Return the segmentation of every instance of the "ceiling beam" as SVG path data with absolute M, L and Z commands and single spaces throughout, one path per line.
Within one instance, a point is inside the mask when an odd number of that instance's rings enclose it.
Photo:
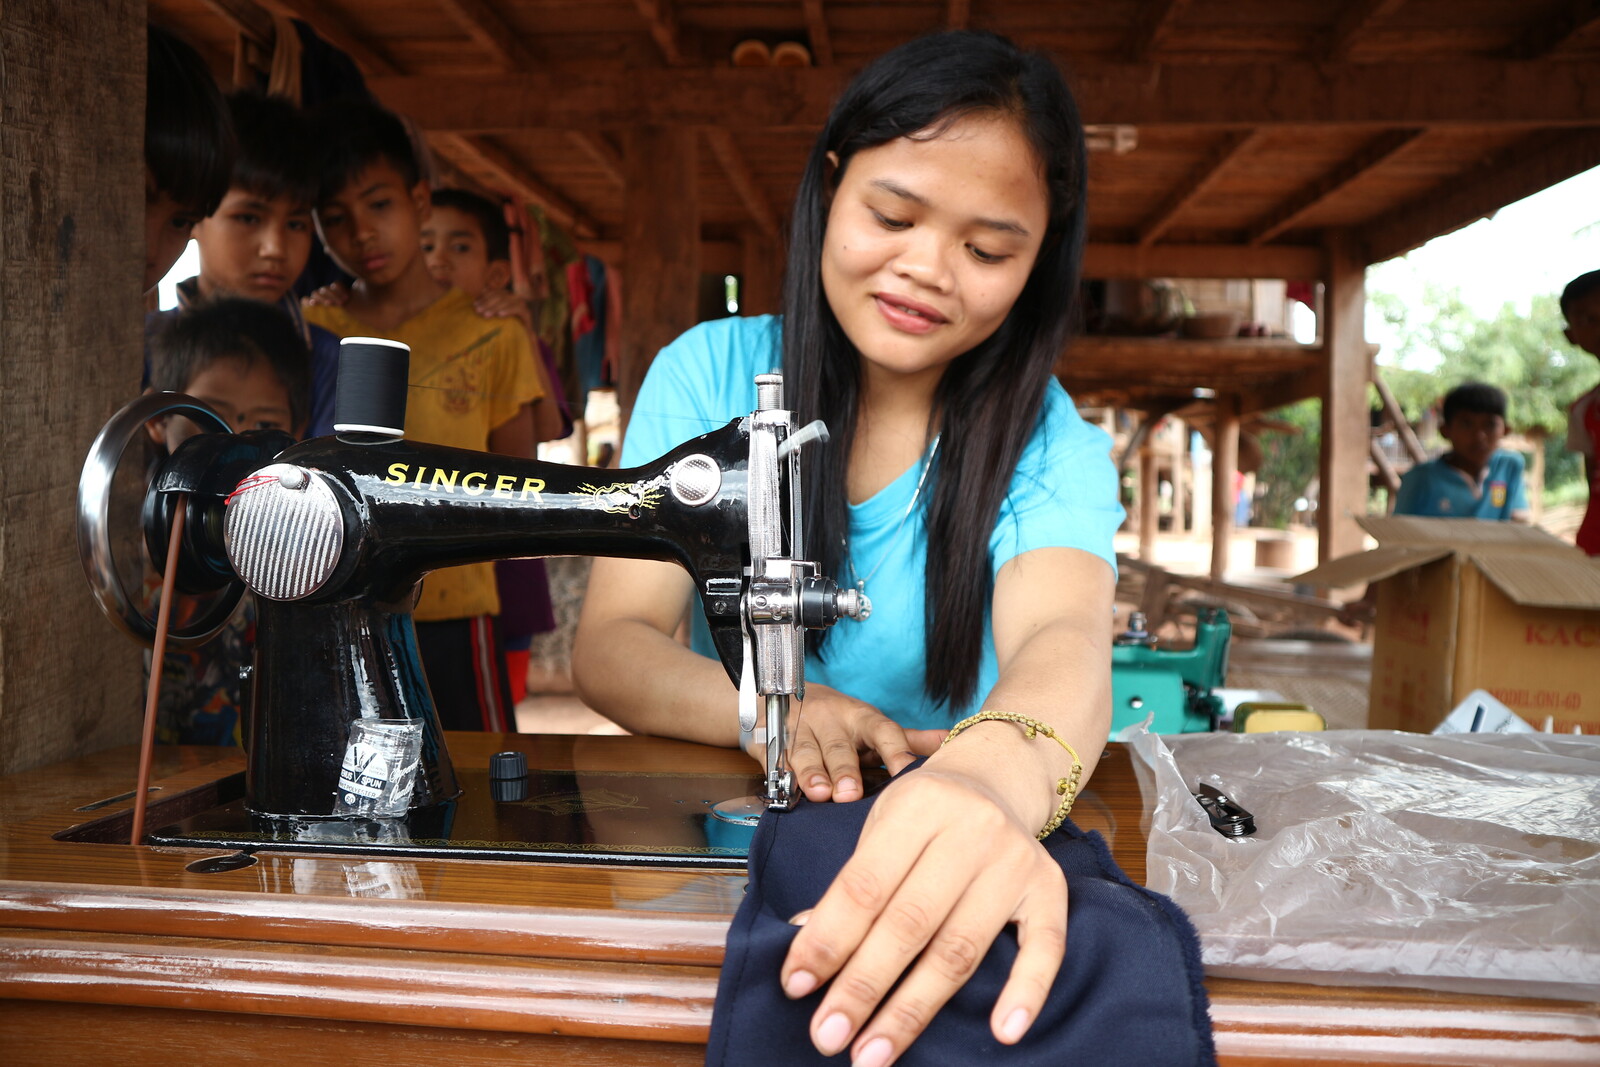
M 272 14 L 250 0 L 202 0 L 207 7 L 234 27 L 239 32 L 261 44 L 269 47 L 274 43 L 276 34 Z
M 567 131 L 567 140 L 585 154 L 602 169 L 608 179 L 619 187 L 626 188 L 625 163 L 621 153 L 603 134 L 580 131 Z
M 945 24 L 947 29 L 954 30 L 963 30 L 969 28 L 970 16 L 970 0 L 947 0 Z
M 1293 195 L 1249 231 L 1246 237 L 1246 244 L 1257 245 L 1273 239 L 1290 228 L 1300 219 L 1366 173 L 1388 161 L 1425 135 L 1427 131 L 1422 129 L 1407 129 L 1381 134 L 1324 176 Z
M 260 0 L 262 6 L 275 13 L 302 20 L 312 26 L 325 41 L 344 52 L 368 75 L 396 75 L 402 73 L 397 63 L 379 46 L 365 40 L 343 15 L 317 0 Z
M 831 66 L 834 61 L 833 49 L 822 0 L 802 0 L 803 11 L 810 41 L 810 48 L 815 66 Z
M 1348 0 L 1341 9 L 1323 49 L 1322 59 L 1333 62 L 1343 62 L 1348 60 L 1360 37 L 1368 30 L 1390 16 L 1406 0 Z
M 1538 21 L 1513 51 L 1514 57 L 1531 60 L 1543 58 L 1557 51 L 1573 38 L 1600 22 L 1600 0 L 1569 0 L 1566 8 L 1553 18 Z
M 661 51 L 668 64 L 675 67 L 685 65 L 685 58 L 678 21 L 672 6 L 672 0 L 634 0 L 635 6 L 646 22 L 650 33 Z
M 1193 0 L 1151 0 L 1137 26 L 1129 52 L 1131 60 L 1138 63 L 1148 62 L 1154 54 L 1159 50 L 1174 31 L 1177 20 Z
M 1217 129 L 1287 126 L 1450 127 L 1475 126 L 1510 130 L 1560 126 L 1592 126 L 1597 122 L 1591 67 L 1581 63 L 1531 63 L 1488 60 L 1451 63 L 1445 78 L 1434 64 L 1187 64 L 1158 66 L 1083 63 L 1074 65 L 1072 82 L 1084 122 L 1159 127 L 1176 125 Z M 426 129 L 476 133 L 533 128 L 568 129 L 620 128 L 638 123 L 818 130 L 853 70 L 848 67 L 776 68 L 626 69 L 620 64 L 545 65 L 531 73 L 486 76 L 371 77 L 368 84 L 380 99 L 417 119 Z
M 580 208 L 532 174 L 499 145 L 486 138 L 441 133 L 431 135 L 438 148 L 464 169 L 487 171 L 495 181 L 543 207 L 557 223 L 569 228 L 579 237 L 595 237 L 600 229 Z
M 1228 134 L 1187 177 L 1184 183 L 1177 188 L 1151 217 L 1140 227 L 1137 243 L 1146 247 L 1156 242 L 1187 207 L 1210 189 L 1231 164 L 1257 144 L 1262 137 L 1259 130 L 1246 130 Z
M 731 132 L 723 128 L 707 127 L 702 132 L 737 194 L 754 221 L 767 236 L 775 238 L 779 235 L 780 225 L 776 214 L 735 143 Z
M 517 33 L 491 5 L 489 0 L 437 0 L 477 44 L 491 55 L 502 70 L 509 72 L 533 69 L 538 63 Z
M 1500 208 L 1600 164 L 1600 127 L 1581 131 L 1545 131 L 1535 135 L 1499 154 L 1493 161 L 1447 184 L 1445 193 L 1434 192 L 1390 212 L 1362 228 L 1357 236 L 1365 243 L 1368 263 L 1379 262 L 1407 252 L 1431 239 L 1491 215 Z
M 1161 244 L 1150 246 L 1090 242 L 1085 249 L 1082 272 L 1086 278 L 1251 278 L 1313 280 L 1322 277 L 1325 258 L 1320 247 L 1278 245 L 1250 248 L 1231 245 L 1195 245 Z

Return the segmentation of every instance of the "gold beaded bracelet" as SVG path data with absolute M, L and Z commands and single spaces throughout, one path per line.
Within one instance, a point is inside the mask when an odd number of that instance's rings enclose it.
M 1041 733 L 1057 742 L 1071 757 L 1072 765 L 1069 777 L 1058 779 L 1055 792 L 1063 798 L 1054 815 L 1037 836 L 1040 841 L 1049 836 L 1064 822 L 1076 799 L 1082 775 L 1083 767 L 1077 752 L 1047 723 L 1014 713 L 991 711 L 982 711 L 959 722 L 953 727 L 941 746 L 947 745 L 968 727 L 983 721 L 1001 721 L 1015 723 L 1024 727 L 1027 738 L 1031 740 Z

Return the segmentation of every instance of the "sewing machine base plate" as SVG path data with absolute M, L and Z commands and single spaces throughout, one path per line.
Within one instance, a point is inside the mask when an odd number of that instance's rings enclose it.
M 453 801 L 394 819 L 302 820 L 265 819 L 244 810 L 242 773 L 219 784 L 221 795 L 236 798 L 147 835 L 155 845 L 332 854 L 399 855 L 418 857 L 743 869 L 753 829 L 712 817 L 712 805 L 755 792 L 761 784 L 756 775 L 530 770 L 527 779 L 492 783 L 484 769 L 456 768 L 463 794 Z

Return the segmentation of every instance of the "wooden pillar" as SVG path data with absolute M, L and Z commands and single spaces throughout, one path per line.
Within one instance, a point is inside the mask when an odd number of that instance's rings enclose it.
M 742 264 L 739 309 L 740 315 L 759 315 L 776 313 L 780 310 L 783 266 L 780 245 L 759 228 L 752 225 L 743 231 L 741 245 Z
M 691 127 L 641 126 L 628 131 L 625 147 L 625 199 L 622 256 L 626 268 L 622 286 L 626 309 L 622 322 L 621 348 L 617 373 L 621 417 L 624 427 L 642 380 L 657 352 L 695 323 L 700 275 L 700 243 L 697 173 L 697 137 Z
M 1212 467 L 1211 548 L 1210 575 L 1214 580 L 1223 580 L 1228 566 L 1234 522 L 1234 485 L 1239 459 L 1240 398 L 1237 394 L 1220 392 L 1216 398 L 1216 417 Z
M 79 562 L 74 530 L 77 481 L 90 443 L 111 412 L 139 391 L 142 345 L 144 4 L 88 0 L 7 0 L 0 8 L 0 78 L 5 111 L 0 123 L 0 775 L 137 740 L 140 654 L 95 607 Z
M 1353 238 L 1346 231 L 1328 231 L 1324 244 L 1327 266 L 1321 327 L 1323 363 L 1320 393 L 1323 399 L 1321 417 L 1320 495 L 1317 514 L 1319 562 L 1359 551 L 1364 537 L 1355 517 L 1365 513 L 1370 430 L 1367 395 L 1371 359 L 1364 335 L 1365 294 L 1364 283 L 1365 263 Z
M 1158 467 L 1156 453 L 1147 436 L 1139 451 L 1138 517 L 1139 557 L 1141 561 L 1154 563 L 1154 550 L 1158 521 Z
M 1170 531 L 1175 535 L 1182 535 L 1189 527 L 1186 517 L 1185 492 L 1187 468 L 1189 431 L 1188 424 L 1174 418 L 1170 459 L 1173 508 Z

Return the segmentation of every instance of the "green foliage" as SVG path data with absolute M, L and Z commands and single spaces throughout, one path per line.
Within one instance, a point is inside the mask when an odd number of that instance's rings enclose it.
M 1282 408 L 1273 413 L 1273 418 L 1292 424 L 1299 433 L 1265 433 L 1260 440 L 1264 457 L 1257 478 L 1260 491 L 1255 510 L 1253 525 L 1282 529 L 1287 528 L 1295 518 L 1294 504 L 1318 475 L 1320 446 L 1321 404 L 1320 399 L 1308 399 Z

